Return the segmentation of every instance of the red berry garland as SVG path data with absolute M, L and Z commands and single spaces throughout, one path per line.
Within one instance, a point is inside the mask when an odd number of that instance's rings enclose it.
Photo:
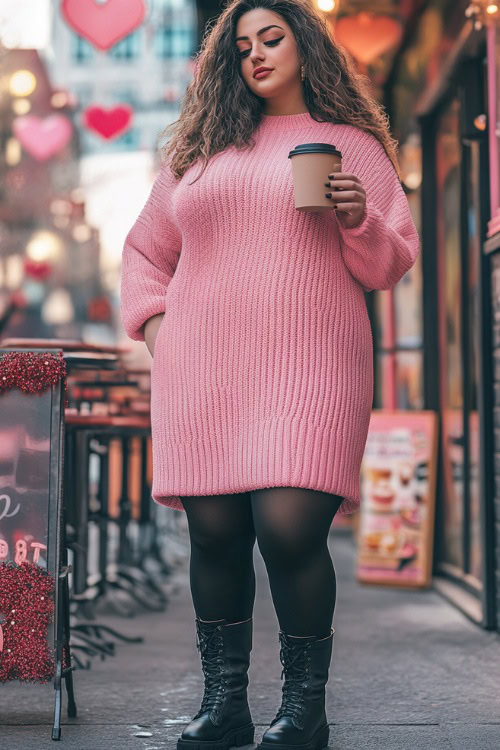
M 47 628 L 53 617 L 54 609 L 53 593 L 54 589 L 54 579 L 48 571 L 33 563 L 25 561 L 19 565 L 9 562 L 0 564 L 0 682 L 13 681 L 46 683 L 55 675 L 55 650 L 50 648 L 47 637 Z
M 64 378 L 66 390 L 66 364 L 62 351 L 57 355 L 50 353 L 37 353 L 29 351 L 12 351 L 0 357 L 0 394 L 15 387 L 27 393 L 41 393 L 51 386 L 56 384 L 60 379 Z

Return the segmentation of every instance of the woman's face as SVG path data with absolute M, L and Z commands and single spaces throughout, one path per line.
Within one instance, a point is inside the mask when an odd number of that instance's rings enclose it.
M 301 88 L 300 65 L 295 38 L 291 29 L 281 16 L 274 12 L 261 8 L 256 8 L 244 14 L 238 21 L 236 29 L 236 45 L 243 77 L 251 91 L 262 98 L 281 100 L 284 95 L 292 93 L 293 89 Z M 271 73 L 259 79 L 253 76 L 254 71 L 261 66 L 272 69 Z

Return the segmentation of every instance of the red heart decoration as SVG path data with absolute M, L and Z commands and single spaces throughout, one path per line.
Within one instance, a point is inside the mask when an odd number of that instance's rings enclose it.
M 124 104 L 108 109 L 97 106 L 91 106 L 85 109 L 83 114 L 85 127 L 90 130 L 95 132 L 104 138 L 109 140 L 117 137 L 129 129 L 132 121 L 133 110 L 129 105 Z
M 35 261 L 27 257 L 24 262 L 24 267 L 25 275 L 38 281 L 43 281 L 49 277 L 52 272 L 52 265 L 47 261 Z
M 42 119 L 33 115 L 20 116 L 14 119 L 12 128 L 15 135 L 26 151 L 39 161 L 44 161 L 60 151 L 70 140 L 72 133 L 72 124 L 64 115 L 56 114 Z
M 144 0 L 109 0 L 99 3 L 95 0 L 61 0 L 61 11 L 68 24 L 80 35 L 89 41 L 98 49 L 106 51 L 134 30 L 143 22 L 146 11 Z
M 362 12 L 355 15 L 342 17 L 337 22 L 335 28 L 335 39 L 352 54 L 360 63 L 369 64 L 400 43 L 403 31 L 401 24 L 391 17 Z

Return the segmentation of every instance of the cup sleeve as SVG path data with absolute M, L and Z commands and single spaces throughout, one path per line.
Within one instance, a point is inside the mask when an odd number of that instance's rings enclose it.
M 168 167 L 162 167 L 155 180 L 146 203 L 126 237 L 122 251 L 120 313 L 125 332 L 133 340 L 144 341 L 144 324 L 151 317 L 165 311 L 165 296 L 166 290 L 174 274 L 180 256 L 182 241 L 181 234 L 174 220 L 172 209 L 172 195 L 177 181 Z

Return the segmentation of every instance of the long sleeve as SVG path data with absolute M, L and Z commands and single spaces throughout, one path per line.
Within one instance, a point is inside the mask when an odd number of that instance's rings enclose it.
M 176 183 L 175 177 L 168 167 L 162 167 L 157 175 L 146 203 L 126 237 L 122 254 L 121 283 L 121 299 L 120 308 L 122 324 L 128 336 L 135 340 L 144 341 L 143 325 L 150 317 L 165 311 L 165 295 L 167 287 L 174 274 L 180 254 L 182 241 L 180 232 L 174 221 L 172 210 L 172 193 Z
M 412 218 L 407 199 L 396 172 L 381 143 L 372 134 L 362 131 L 356 143 L 343 160 L 343 171 L 354 174 L 359 178 L 366 192 L 366 210 L 361 222 L 357 227 L 349 228 L 343 225 L 341 212 L 335 212 L 341 236 L 341 250 L 343 258 L 350 272 L 366 291 L 391 289 L 414 264 L 418 254 L 420 242 L 418 233 Z

